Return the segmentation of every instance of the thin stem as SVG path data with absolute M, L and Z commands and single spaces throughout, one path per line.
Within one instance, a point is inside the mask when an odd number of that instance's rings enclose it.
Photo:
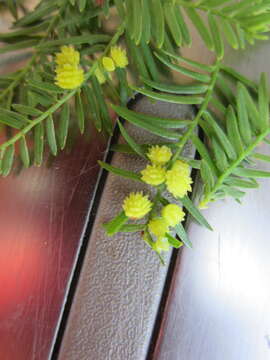
M 152 218 L 155 213 L 156 208 L 158 204 L 161 193 L 161 189 L 159 188 L 157 188 L 157 191 L 152 201 L 153 203 L 152 209 L 149 214 L 147 224 L 151 218 Z
M 62 97 L 57 103 L 52 106 L 45 112 L 37 118 L 15 135 L 8 141 L 0 145 L 0 150 L 4 150 L 5 149 L 9 146 L 13 144 L 17 141 L 24 135 L 28 133 L 31 129 L 56 111 L 59 108 L 67 101 L 76 93 L 77 89 L 76 89 Z
M 192 122 L 188 128 L 188 130 L 184 133 L 179 142 L 177 145 L 178 149 L 174 155 L 171 161 L 170 165 L 171 165 L 177 160 L 183 149 L 187 141 L 188 141 L 194 130 L 198 125 L 202 115 L 207 108 L 212 96 L 212 95 L 220 68 L 220 60 L 217 60 L 215 64 L 215 69 L 212 75 L 211 81 L 208 88 L 204 101 L 197 114 L 195 118 Z
M 250 154 L 263 139 L 270 133 L 270 129 L 267 129 L 260 135 L 256 137 L 256 138 L 236 160 L 234 160 L 224 173 L 218 178 L 216 183 L 211 192 L 207 194 L 201 203 L 201 206 L 205 206 L 211 199 L 213 196 L 223 184 L 226 179 L 233 171 L 246 157 L 250 155 Z
M 51 115 L 73 96 L 74 96 L 77 91 L 80 91 L 80 87 L 81 87 L 86 83 L 96 70 L 98 63 L 98 58 L 93 64 L 93 65 L 85 77 L 85 80 L 82 85 L 78 88 L 73 90 L 67 94 L 62 97 L 57 103 L 52 106 L 45 112 L 34 120 L 19 132 L 6 142 L 0 145 L 0 150 L 5 150 L 9 146 L 13 144 L 26 134 L 35 126 L 44 120 L 50 115 Z M 119 27 L 117 31 L 112 38 L 102 55 L 103 56 L 109 51 L 111 47 L 116 43 L 123 32 L 124 31 L 125 23 L 122 23 Z

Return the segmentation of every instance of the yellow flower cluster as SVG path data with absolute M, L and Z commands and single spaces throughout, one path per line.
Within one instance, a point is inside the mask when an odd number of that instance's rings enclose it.
M 104 74 L 105 70 L 107 72 L 113 72 L 117 67 L 121 68 L 125 68 L 128 64 L 128 59 L 126 54 L 126 50 L 123 49 L 119 46 L 113 46 L 110 51 L 110 56 L 105 56 L 101 59 L 101 63 L 95 72 L 95 76 L 96 76 L 100 84 L 102 84 L 106 82 L 106 78 Z
M 115 65 L 113 59 L 109 57 L 106 56 L 102 58 L 102 64 L 105 70 L 109 72 L 113 72 L 115 69 Z
M 152 207 L 152 202 L 147 198 L 149 197 L 145 195 L 144 196 L 142 192 L 132 192 L 124 199 L 123 206 L 122 206 L 126 216 L 133 219 L 140 219 L 144 217 L 147 213 L 149 213 Z
M 126 51 L 119 46 L 114 46 L 111 48 L 110 55 L 111 57 L 114 62 L 116 67 L 123 68 L 125 68 L 128 64 L 128 59 L 126 53 Z
M 165 182 L 166 178 L 166 170 L 162 167 L 159 165 L 154 165 L 156 164 L 152 165 L 147 165 L 147 167 L 145 169 L 141 171 L 142 178 L 141 179 L 146 183 L 151 185 L 155 185 L 157 186 Z
M 82 83 L 84 79 L 83 70 L 79 68 L 75 68 L 70 65 L 66 65 L 59 67 L 57 67 L 55 71 L 56 71 L 55 84 L 64 89 L 74 89 L 80 86 Z
M 186 195 L 188 191 L 191 191 L 192 180 L 190 176 L 189 165 L 181 160 L 177 160 L 174 164 L 170 170 L 166 170 L 163 166 L 171 159 L 172 155 L 171 149 L 166 146 L 159 146 L 157 145 L 150 148 L 147 154 L 148 158 L 152 161 L 152 165 L 148 165 L 145 169 L 141 171 L 142 179 L 145 182 L 150 185 L 156 186 L 160 185 L 165 182 L 167 186 L 168 191 L 175 197 L 182 197 Z
M 159 253 L 162 251 L 169 251 L 170 247 L 168 240 L 165 235 L 169 231 L 169 227 L 166 221 L 161 217 L 157 218 L 156 218 L 149 221 L 148 226 L 149 231 L 156 237 L 156 241 L 152 245 L 154 250 Z
M 80 61 L 80 55 L 78 51 L 75 51 L 73 47 L 71 46 L 62 46 L 61 48 L 61 52 L 56 54 L 56 58 L 55 61 L 59 67 L 67 64 L 74 66 L 78 66 Z
M 56 59 L 55 59 L 57 66 L 55 70 L 56 73 L 55 82 L 58 86 L 64 89 L 73 89 L 81 85 L 84 80 L 83 70 L 80 68 L 79 64 L 80 60 L 80 56 L 79 52 L 75 50 L 72 46 L 61 46 L 61 52 L 56 54 Z
M 169 226 L 173 227 L 177 225 L 179 223 L 184 220 L 185 215 L 182 209 L 182 208 L 175 204 L 169 204 L 162 208 L 162 216 L 168 225 Z
M 157 237 L 157 238 L 164 237 L 166 233 L 167 232 L 169 231 L 169 227 L 166 221 L 161 217 L 157 218 L 156 218 L 149 221 L 148 227 L 149 231 Z
M 141 171 L 142 179 L 144 182 L 150 185 L 156 186 L 160 185 L 165 182 L 166 178 L 166 169 L 162 166 L 171 159 L 172 153 L 170 149 L 166 146 L 161 146 L 155 145 L 157 146 L 152 146 L 149 150 L 147 154 L 148 157 L 152 163 L 151 165 L 147 165 L 145 169 Z
M 181 207 L 175 204 L 169 204 L 162 208 L 161 215 L 163 216 L 156 218 L 149 221 L 148 226 L 149 231 L 157 238 L 153 245 L 153 249 L 159 253 L 162 251 L 167 251 L 170 249 L 170 245 L 166 237 L 166 233 L 168 233 L 170 227 L 174 227 L 183 220 L 185 215 Z
M 191 186 L 192 182 L 192 180 L 189 174 L 189 169 L 188 164 L 185 163 L 180 160 L 177 160 L 171 169 L 166 172 L 166 185 L 168 190 L 173 196 L 177 198 L 181 198 L 186 195 L 187 195 L 187 192 L 192 190 Z
M 155 164 L 162 165 L 166 164 L 171 158 L 172 157 L 172 153 L 170 148 L 166 146 L 165 145 L 161 146 L 156 145 L 151 147 L 148 152 L 147 155 L 151 162 Z
M 74 89 L 81 85 L 84 80 L 84 75 L 82 70 L 79 65 L 80 60 L 80 56 L 79 52 L 75 50 L 72 46 L 61 46 L 61 52 L 56 54 L 56 59 L 55 59 L 57 66 L 55 70 L 56 74 L 55 79 L 55 84 L 64 89 Z
M 168 191 L 175 197 L 182 197 L 186 195 L 188 191 L 191 191 L 191 187 L 192 181 L 190 175 L 189 165 L 185 162 L 177 159 L 168 171 L 165 165 L 171 160 L 172 153 L 169 147 L 156 145 L 151 147 L 147 154 L 148 158 L 151 160 L 151 164 L 148 164 L 145 169 L 141 171 L 141 178 L 145 183 L 156 186 L 165 183 Z M 159 253 L 162 251 L 168 251 L 171 247 L 168 236 L 165 235 L 169 232 L 171 227 L 175 227 L 179 223 L 184 220 L 185 215 L 181 207 L 175 204 L 168 204 L 161 209 L 161 216 L 150 219 L 147 225 L 148 230 L 155 240 L 152 244 L 153 249 Z M 140 219 L 142 218 L 151 211 L 153 204 L 142 192 L 133 193 L 126 197 L 123 203 L 123 208 L 126 216 L 133 219 Z

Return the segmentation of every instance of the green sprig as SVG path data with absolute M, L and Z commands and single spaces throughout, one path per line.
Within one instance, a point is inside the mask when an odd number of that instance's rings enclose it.
M 31 57 L 22 68 L 13 73 L 0 77 L 0 122 L 8 136 L 0 146 L 0 173 L 4 176 L 9 175 L 16 157 L 16 147 L 18 142 L 19 156 L 25 168 L 33 164 L 42 165 L 45 144 L 54 156 L 65 147 L 73 110 L 81 133 L 87 130 L 87 121 L 90 116 L 98 132 L 104 130 L 111 136 L 113 128 L 109 106 L 117 115 L 131 124 L 166 140 L 157 142 L 168 147 L 168 152 L 172 151 L 173 155 L 160 171 L 168 173 L 178 160 L 185 161 L 199 172 L 203 185 L 203 192 L 200 205 L 205 208 L 208 203 L 229 196 L 240 202 L 246 190 L 258 187 L 257 177 L 270 177 L 270 172 L 251 167 L 256 159 L 269 162 L 269 156 L 258 152 L 257 147 L 262 141 L 269 143 L 267 137 L 270 132 L 269 115 L 269 97 L 266 76 L 262 74 L 259 85 L 222 63 L 227 43 L 235 49 L 244 49 L 247 42 L 252 44 L 257 40 L 266 40 L 270 25 L 270 4 L 268 0 L 202 0 L 198 1 L 180 0 L 105 1 L 103 6 L 98 6 L 94 0 L 62 0 L 52 3 L 41 0 L 37 6 L 20 17 L 19 2 L 8 1 L 7 5 L 14 18 L 13 30 L 0 36 L 0 41 L 5 44 L 0 51 L 7 54 L 20 49 L 31 49 Z M 51 58 L 63 44 L 76 46 L 81 56 L 81 64 L 85 74 L 83 83 L 76 89 L 67 91 L 54 84 L 55 65 Z M 121 231 L 133 232 L 142 231 L 144 240 L 157 254 L 163 263 L 157 243 L 148 230 L 149 221 L 160 215 L 160 206 L 165 206 L 169 203 L 165 195 L 167 180 L 153 190 L 152 208 L 143 224 L 131 224 L 123 211 L 104 226 L 109 236 Z M 126 102 L 129 96 L 139 92 L 151 100 L 194 105 L 198 109 L 194 119 L 163 118 L 144 114 L 126 108 Z M 179 49 L 183 46 L 192 46 L 192 37 L 186 17 L 188 17 L 207 48 L 215 53 L 216 61 L 211 65 L 192 60 L 179 55 Z M 144 161 L 148 161 L 150 144 L 140 144 L 130 135 L 121 119 L 116 121 L 126 144 L 114 145 L 113 150 L 140 156 Z M 102 64 L 102 58 L 110 55 L 111 48 L 119 42 L 121 37 L 129 57 L 129 67 L 124 69 L 120 64 L 111 76 Z M 194 203 L 187 195 L 174 201 L 181 203 L 187 213 L 200 224 L 211 230 L 210 225 Z M 187 247 L 193 247 L 181 222 L 174 229 L 181 242 L 168 230 L 165 237 L 171 246 L 178 248 L 184 243 Z M 101 162 L 100 166 L 118 176 L 142 182 L 142 175 Z M 109 19 L 116 10 L 120 20 L 110 35 L 103 25 L 104 18 Z M 200 155 L 198 160 L 186 158 L 182 154 L 186 144 L 191 141 Z M 170 76 L 175 72 L 189 79 L 188 85 L 174 82 Z M 33 135 L 34 145 L 32 162 L 28 145 L 29 135 Z M 204 139 L 198 137 L 199 128 L 204 133 Z M 102 79 L 98 78 L 97 71 L 101 72 Z

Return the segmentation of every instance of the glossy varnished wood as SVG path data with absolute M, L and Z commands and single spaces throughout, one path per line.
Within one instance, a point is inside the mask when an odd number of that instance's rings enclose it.
M 88 216 L 99 171 L 97 160 L 103 158 L 107 140 L 93 129 L 91 125 L 87 129 L 87 137 L 79 137 L 77 126 L 72 132 L 72 141 L 68 141 L 67 151 L 58 154 L 57 159 L 48 159 L 41 168 L 33 167 L 18 173 L 18 168 L 7 178 L 0 178 L 0 290 L 0 360 L 45 360 L 49 358 L 55 338 L 75 264 L 83 241 L 82 237 Z M 10 54 L 0 57 L 0 74 L 14 71 L 24 65 L 26 59 L 29 55 L 19 51 L 10 58 Z M 1 31 L 5 31 L 10 20 L 5 14 L 1 13 L 0 24 Z M 5 134 L 2 130 L 0 137 L 0 144 L 4 139 Z
M 61 154 L 50 167 L 33 168 L 22 172 L 19 176 L 14 175 L 4 179 L 0 179 L 0 226 L 1 230 L 0 245 L 0 360 L 44 360 L 48 358 L 54 335 L 61 311 L 71 274 L 81 242 L 82 235 L 99 169 L 97 159 L 103 156 L 105 142 L 96 136 L 93 131 L 91 143 L 80 139 L 70 154 Z
M 168 280 L 170 284 L 169 294 L 165 294 L 165 309 L 161 309 L 163 317 L 161 322 L 157 324 L 158 334 L 153 340 L 148 359 L 164 360 L 270 360 L 270 289 L 269 285 L 270 273 L 270 265 L 269 261 L 270 245 L 268 232 L 269 226 L 270 197 L 269 192 L 269 179 L 259 181 L 261 186 L 259 190 L 248 191 L 248 195 L 244 198 L 242 206 L 230 199 L 212 204 L 204 213 L 214 229 L 213 233 L 192 222 L 188 230 L 189 235 L 194 245 L 193 251 L 185 248 L 178 256 L 174 272 Z M 248 49 L 244 54 L 231 51 L 227 57 L 226 62 L 257 81 L 261 70 L 270 73 L 268 63 L 270 48 L 268 44 L 260 44 Z M 269 155 L 270 151 L 269 145 L 260 145 L 260 151 Z M 270 170 L 270 165 L 258 163 L 263 169 Z
M 267 180 L 262 183 L 262 187 L 257 193 L 249 193 L 242 206 L 231 200 L 214 205 L 204 213 L 215 230 L 212 233 L 194 224 L 190 226 L 189 233 L 194 245 L 194 250 L 184 249 L 178 260 L 176 269 L 172 283 L 172 290 L 166 307 L 162 325 L 155 351 L 152 355 L 152 359 L 173 360 L 256 360 L 263 360 L 270 359 L 269 337 L 270 329 L 270 315 L 269 311 L 270 297 L 269 279 L 270 275 L 269 257 L 270 247 L 268 232 L 270 195 L 268 194 L 269 184 Z

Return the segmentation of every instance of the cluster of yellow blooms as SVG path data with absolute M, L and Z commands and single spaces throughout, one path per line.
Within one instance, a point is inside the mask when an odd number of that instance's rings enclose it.
M 156 145 L 151 147 L 147 155 L 151 163 L 147 165 L 145 169 L 141 171 L 141 179 L 149 185 L 158 186 L 165 183 L 168 191 L 176 198 L 185 196 L 191 189 L 191 185 L 192 181 L 189 174 L 189 167 L 187 163 L 177 160 L 169 170 L 165 167 L 171 159 L 172 153 L 169 147 Z M 83 71 L 80 67 L 80 54 L 71 46 L 62 46 L 60 52 L 56 54 L 56 72 L 55 83 L 60 87 L 64 89 L 73 89 L 81 85 L 84 80 L 84 75 Z M 170 227 L 174 227 L 184 219 L 184 213 L 181 207 L 175 204 L 169 204 L 164 206 L 161 212 L 161 216 L 151 219 L 148 224 L 148 230 L 156 239 L 152 246 L 155 252 L 168 251 L 170 247 L 166 234 L 170 231 Z M 123 203 L 123 209 L 126 216 L 132 219 L 141 219 L 151 211 L 153 204 L 148 197 L 141 192 L 132 192 L 125 199 Z M 113 46 L 110 51 L 110 56 L 104 56 L 94 74 L 102 85 L 106 80 L 104 71 L 110 72 L 114 71 L 116 67 L 123 68 L 128 65 L 128 61 L 125 50 L 118 46 Z
M 177 160 L 170 170 L 169 169 L 166 173 L 166 185 L 169 192 L 175 197 L 180 197 L 178 198 L 184 197 L 187 193 L 187 192 L 192 190 L 191 186 L 192 182 L 192 180 L 190 176 L 190 173 L 188 164 L 180 160 Z
M 61 46 L 61 52 L 56 54 L 56 59 L 55 59 L 57 66 L 55 70 L 56 74 L 55 80 L 55 84 L 64 89 L 74 89 L 81 85 L 84 80 L 84 76 L 83 71 L 79 65 L 80 60 L 80 56 L 79 52 L 75 50 L 72 46 Z
M 84 76 L 83 69 L 79 66 L 80 60 L 80 56 L 79 52 L 74 49 L 73 46 L 61 46 L 61 52 L 57 53 L 55 60 L 57 65 L 55 70 L 56 74 L 55 79 L 55 83 L 60 87 L 64 89 L 74 89 L 80 86 L 84 80 Z M 121 68 L 125 68 L 128 64 L 128 59 L 125 50 L 118 46 L 113 46 L 110 50 L 110 56 L 104 56 L 95 71 L 95 75 L 100 83 L 102 84 L 106 82 L 106 78 L 103 72 L 110 72 L 114 71 L 117 67 Z
M 162 208 L 161 215 L 163 216 L 150 220 L 148 227 L 150 232 L 156 237 L 156 241 L 153 245 L 154 250 L 155 250 L 159 253 L 162 251 L 169 251 L 170 246 L 169 242 L 166 236 L 166 233 L 169 232 L 169 227 L 175 227 L 179 223 L 184 220 L 185 215 L 181 207 L 175 204 L 169 204 Z
M 126 197 L 123 203 L 123 208 L 127 217 L 134 219 L 140 219 L 144 217 L 147 213 L 149 213 L 152 207 L 152 203 L 148 198 L 148 196 L 144 196 L 142 192 L 136 192 L 138 193 L 131 192 L 128 197 Z
M 141 173 L 143 181 L 151 185 L 157 186 L 165 183 L 168 191 L 175 197 L 182 197 L 186 195 L 188 191 L 191 191 L 191 185 L 192 181 L 189 173 L 190 173 L 188 164 L 179 160 L 175 161 L 171 169 L 167 170 L 164 165 L 169 162 L 173 154 L 168 146 L 152 146 L 147 155 L 151 162 Z M 181 207 L 175 204 L 168 204 L 161 209 L 161 216 L 151 219 L 148 224 L 148 231 L 157 239 L 153 244 L 153 249 L 159 253 L 162 251 L 168 251 L 170 247 L 166 234 L 170 231 L 170 227 L 174 227 L 184 219 L 184 213 Z M 133 193 L 126 197 L 123 204 L 123 208 L 126 216 L 133 219 L 140 219 L 142 218 L 151 211 L 153 204 L 148 197 L 141 192 Z
M 113 72 L 117 67 L 121 68 L 125 68 L 128 64 L 128 59 L 126 53 L 126 51 L 119 46 L 112 46 L 110 52 L 110 56 L 104 56 L 101 60 L 101 62 L 95 72 L 95 74 L 100 84 L 102 84 L 106 82 L 106 78 L 104 74 L 105 70 L 107 72 Z
M 168 204 L 162 208 L 161 217 L 157 217 L 149 221 L 148 225 L 148 229 L 152 235 L 156 236 L 156 240 L 153 244 L 153 249 L 159 253 L 162 251 L 168 251 L 170 247 L 166 234 L 169 230 L 170 227 L 174 227 L 183 220 L 185 215 L 181 207 L 175 204 Z M 147 195 L 145 195 L 141 192 L 133 192 L 128 195 L 124 200 L 123 204 L 123 208 L 126 216 L 132 219 L 141 219 L 151 211 L 153 204 L 149 199 Z
M 166 170 L 164 166 L 172 157 L 172 153 L 169 147 L 165 146 L 152 146 L 149 151 L 147 155 L 150 160 L 152 164 L 147 166 L 142 172 L 141 170 L 142 180 L 148 184 L 156 186 L 166 183 L 167 189 L 174 197 L 182 197 L 186 195 L 188 191 L 191 191 L 192 180 L 190 176 L 189 165 L 181 160 L 178 160 L 175 162 L 170 170 Z

